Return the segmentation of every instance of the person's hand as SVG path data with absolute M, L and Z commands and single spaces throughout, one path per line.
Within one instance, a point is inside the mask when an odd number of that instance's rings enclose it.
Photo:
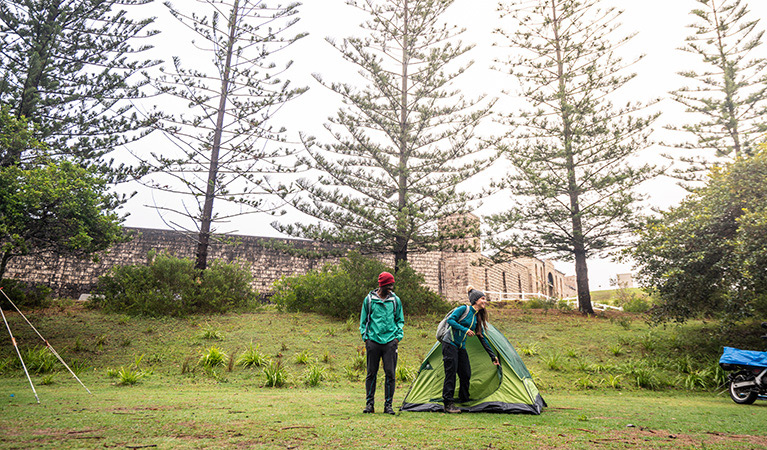
M 493 360 L 493 364 L 497 366 L 501 365 L 500 364 L 499 361 L 497 357 L 496 356 Z
M 471 330 L 468 330 L 467 333 L 468 336 L 475 336 L 475 332 Z

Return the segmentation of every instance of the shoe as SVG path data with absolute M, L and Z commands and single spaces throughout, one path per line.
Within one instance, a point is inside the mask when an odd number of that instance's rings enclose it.
M 386 414 L 395 415 L 395 411 L 393 410 L 392 406 L 387 404 L 387 405 L 384 406 L 384 414 Z
M 460 414 L 461 412 L 461 410 L 457 408 L 456 408 L 454 404 L 450 403 L 451 404 L 447 404 L 444 408 L 444 410 L 446 413 L 455 414 Z
M 363 410 L 362 412 L 368 414 L 373 414 L 374 412 L 374 405 L 372 404 L 367 404 Z

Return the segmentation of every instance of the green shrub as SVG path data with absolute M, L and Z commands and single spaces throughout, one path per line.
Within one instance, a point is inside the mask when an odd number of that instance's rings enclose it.
M 226 363 L 227 355 L 216 347 L 211 347 L 202 355 L 199 361 L 199 365 L 203 367 L 217 367 L 222 366 Z
M 115 312 L 136 315 L 159 316 L 182 316 L 195 313 L 221 313 L 254 304 L 257 295 L 250 285 L 252 277 L 248 269 L 241 265 L 213 260 L 200 277 L 194 266 L 194 261 L 187 258 L 180 258 L 167 254 L 150 252 L 148 265 L 114 266 L 109 274 L 100 278 L 91 304 L 108 312 Z
M 121 385 L 133 385 L 143 378 L 148 374 L 141 369 L 135 368 L 136 369 L 131 368 L 121 367 L 118 371 L 117 376 L 117 380 L 116 384 Z
M 24 352 L 23 358 L 26 366 L 29 371 L 39 374 L 43 374 L 51 372 L 55 370 L 57 359 L 55 356 L 47 347 L 35 346 L 35 347 Z
M 318 366 L 314 365 L 310 365 L 306 371 L 304 377 L 304 383 L 308 386 L 314 387 L 319 385 L 323 381 L 327 379 L 327 373 L 325 368 Z
M 260 351 L 260 344 L 254 347 L 252 341 L 247 350 L 237 359 L 236 364 L 243 367 L 262 367 L 267 365 L 270 361 L 268 357 Z
M 32 284 L 13 279 L 1 279 L 0 285 L 3 289 L 3 291 L 13 302 L 17 307 L 46 307 L 50 305 L 52 289 L 47 286 Z M 11 305 L 4 296 L 0 293 L 0 304 L 3 308 L 10 309 Z
M 273 361 L 267 366 L 263 370 L 267 380 L 266 382 L 266 386 L 271 387 L 280 387 L 284 385 L 287 381 L 287 377 L 288 375 L 286 369 L 282 366 L 281 361 Z
M 310 312 L 343 319 L 359 315 L 362 302 L 369 292 L 377 286 L 377 276 L 384 271 L 394 272 L 378 260 L 364 257 L 357 253 L 352 252 L 336 265 L 326 265 L 322 269 L 311 271 L 307 274 L 281 278 L 274 286 L 274 295 L 271 300 L 280 308 L 290 311 Z M 450 305 L 439 295 L 423 286 L 424 278 L 405 263 L 395 274 L 395 292 L 402 301 L 404 310 L 407 315 L 425 315 L 431 313 L 443 313 L 450 309 Z

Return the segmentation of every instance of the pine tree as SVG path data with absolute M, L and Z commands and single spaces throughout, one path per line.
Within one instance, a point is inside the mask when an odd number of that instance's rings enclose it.
M 756 144 L 767 129 L 767 59 L 755 55 L 762 44 L 763 31 L 758 28 L 759 19 L 750 18 L 746 3 L 741 0 L 695 0 L 700 4 L 690 12 L 696 18 L 696 22 L 688 26 L 695 32 L 687 38 L 682 50 L 698 56 L 706 68 L 701 71 L 691 70 L 680 72 L 692 85 L 671 92 L 672 98 L 686 108 L 687 112 L 694 113 L 695 121 L 681 127 L 669 126 L 671 130 L 684 131 L 693 135 L 695 140 L 678 145 L 680 151 L 668 157 L 683 162 L 683 167 L 677 168 L 676 175 L 685 180 L 701 180 L 712 164 L 729 161 L 741 156 L 747 156 L 752 154 Z
M 288 101 L 301 94 L 305 89 L 293 89 L 288 81 L 281 81 L 279 77 L 290 65 L 278 66 L 274 54 L 300 39 L 304 34 L 287 35 L 288 29 L 297 22 L 298 3 L 271 7 L 261 0 L 200 0 L 194 10 L 178 9 L 166 3 L 172 15 L 202 40 L 194 43 L 198 51 L 210 56 L 212 75 L 198 59 L 191 68 L 185 68 L 180 58 L 174 58 L 172 67 L 158 84 L 161 91 L 183 101 L 189 112 L 164 121 L 162 130 L 181 151 L 179 156 L 154 153 L 152 164 L 162 177 L 152 177 L 147 183 L 153 187 L 175 194 L 173 206 L 158 205 L 159 210 L 176 214 L 194 222 L 197 239 L 196 269 L 205 270 L 214 223 L 244 214 L 269 210 L 274 206 L 264 201 L 264 194 L 272 190 L 267 175 L 289 170 L 289 163 L 282 161 L 292 154 L 278 143 L 285 140 L 285 130 L 271 126 L 273 115 Z M 225 214 L 216 214 L 213 207 L 216 200 L 235 204 Z M 171 226 L 189 231 L 189 226 L 172 220 Z M 209 15 L 200 12 L 200 4 L 206 7 Z M 183 200 L 184 196 L 191 199 L 191 204 Z
M 74 158 L 81 164 L 92 164 L 104 172 L 124 178 L 128 172 L 124 170 L 112 170 L 112 163 L 103 157 L 117 147 L 141 137 L 155 118 L 138 115 L 130 100 L 140 98 L 146 80 L 139 80 L 143 71 L 157 63 L 151 60 L 135 61 L 136 54 L 148 49 L 148 45 L 136 47 L 135 42 L 154 35 L 155 31 L 146 31 L 153 19 L 133 20 L 128 15 L 128 8 L 148 4 L 150 0 L 6 0 L 0 3 L 0 103 L 10 105 L 17 119 L 25 118 L 33 123 L 39 139 L 46 144 L 52 154 Z M 10 151 L 0 163 L 4 167 L 19 163 L 24 156 Z
M 496 258 L 523 251 L 574 260 L 580 312 L 593 315 L 589 286 L 587 258 L 621 245 L 635 215 L 634 204 L 640 197 L 633 189 L 653 174 L 651 166 L 633 167 L 626 161 L 640 149 L 648 145 L 648 127 L 655 116 L 640 117 L 641 103 L 629 102 L 617 107 L 610 99 L 612 95 L 635 76 L 625 72 L 626 64 L 613 51 L 632 36 L 609 40 L 618 27 L 619 10 L 599 8 L 599 0 L 547 0 L 523 7 L 519 1 L 502 5 L 503 17 L 511 23 L 497 33 L 506 38 L 516 56 L 504 61 L 499 70 L 507 69 L 520 81 L 522 98 L 528 102 L 528 109 L 502 116 L 502 121 L 515 130 L 506 147 L 508 157 L 515 166 L 505 181 L 513 196 L 511 209 L 488 217 L 495 236 L 491 244 L 499 251 Z
M 486 101 L 484 96 L 471 100 L 465 99 L 452 84 L 471 63 L 460 65 L 458 60 L 473 47 L 456 40 L 464 30 L 444 23 L 440 19 L 453 0 L 367 0 L 349 3 L 368 15 L 369 19 L 361 25 L 365 36 L 345 38 L 341 42 L 329 41 L 347 61 L 357 66 L 362 77 L 359 84 L 326 81 L 318 74 L 315 78 L 343 99 L 343 105 L 325 126 L 332 137 L 332 143 L 320 144 L 317 139 L 304 136 L 307 165 L 319 173 L 317 178 L 299 180 L 304 195 L 292 200 L 297 209 L 319 220 L 316 224 L 274 224 L 275 228 L 288 234 L 318 241 L 355 246 L 363 252 L 392 254 L 397 268 L 408 259 L 409 252 L 423 252 L 443 246 L 453 234 L 460 234 L 471 226 L 467 221 L 453 219 L 454 231 L 439 231 L 438 222 L 469 210 L 469 204 L 477 196 L 460 190 L 459 185 L 487 167 L 491 159 L 483 154 L 489 143 L 477 137 L 476 129 L 487 116 L 494 101 Z

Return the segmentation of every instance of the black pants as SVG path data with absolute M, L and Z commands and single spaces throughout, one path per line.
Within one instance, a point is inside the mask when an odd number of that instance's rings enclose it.
M 366 404 L 373 404 L 375 395 L 377 376 L 379 365 L 379 361 L 383 359 L 383 365 L 385 377 L 384 393 L 386 406 L 392 404 L 395 387 L 395 373 L 397 361 L 398 342 L 394 339 L 386 344 L 380 344 L 371 340 L 366 340 L 367 369 L 366 384 Z
M 459 402 L 461 403 L 469 401 L 469 387 L 471 376 L 471 368 L 468 354 L 465 348 L 461 349 L 449 343 L 442 343 L 442 347 L 443 361 L 445 373 L 445 379 L 443 387 L 443 403 L 447 404 L 454 403 L 456 377 L 456 373 L 460 379 L 459 396 Z

